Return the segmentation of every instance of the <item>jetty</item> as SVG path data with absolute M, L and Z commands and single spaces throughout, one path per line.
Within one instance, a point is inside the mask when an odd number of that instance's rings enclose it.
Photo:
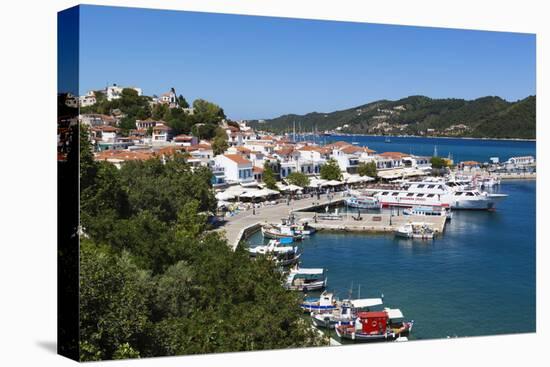
M 384 233 L 392 233 L 400 227 L 408 223 L 415 222 L 422 222 L 428 224 L 436 232 L 441 234 L 444 230 L 446 219 L 444 216 L 409 216 L 383 213 L 374 213 L 362 214 L 358 217 L 357 213 L 347 213 L 335 218 L 327 219 L 318 213 L 308 212 L 294 212 L 299 219 L 305 218 L 309 218 L 313 219 L 317 213 L 317 220 L 312 220 L 308 221 L 309 225 L 319 231 L 359 232 Z
M 361 213 L 359 217 L 356 212 L 341 213 L 336 215 L 313 211 L 317 209 L 324 209 L 328 206 L 333 207 L 341 205 L 344 201 L 344 196 L 335 195 L 329 199 L 324 195 L 319 199 L 315 198 L 308 198 L 292 201 L 288 205 L 284 202 L 274 205 L 240 212 L 230 217 L 226 217 L 223 224 L 216 231 L 224 232 L 230 246 L 234 251 L 241 240 L 245 240 L 260 229 L 263 224 L 280 222 L 282 218 L 286 218 L 291 213 L 295 215 L 298 220 L 307 219 L 309 225 L 320 231 L 357 232 L 380 233 L 392 233 L 400 227 L 410 222 L 423 222 L 429 224 L 436 233 L 443 233 L 446 221 L 445 217 L 435 216 L 405 216 L 396 210 L 395 214 L 385 213 Z
M 251 209 L 237 213 L 233 216 L 224 218 L 224 222 L 216 231 L 224 231 L 229 244 L 234 251 L 241 240 L 246 239 L 252 234 L 259 230 L 262 224 L 269 223 L 276 223 L 280 222 L 282 218 L 288 217 L 289 213 L 295 213 L 303 211 L 310 211 L 316 208 L 324 208 L 327 206 L 333 206 L 340 205 L 345 200 L 341 195 L 335 195 L 329 199 L 323 194 L 320 199 L 316 197 L 297 200 L 293 200 L 288 203 L 286 201 L 273 205 L 256 208 L 254 211 Z

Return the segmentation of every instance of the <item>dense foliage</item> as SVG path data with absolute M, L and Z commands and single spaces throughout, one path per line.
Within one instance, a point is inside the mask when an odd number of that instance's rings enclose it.
M 140 162 L 126 162 L 120 170 L 106 162 L 95 162 L 91 154 L 86 130 L 81 128 L 81 220 L 83 231 L 80 251 L 80 358 L 85 361 L 96 360 L 201 353 L 252 350 L 318 345 L 319 339 L 301 317 L 299 295 L 286 291 L 281 286 L 282 276 L 268 260 L 251 261 L 246 250 L 240 246 L 233 252 L 223 237 L 217 232 L 208 231 L 207 214 L 216 207 L 210 184 L 211 173 L 207 170 L 193 169 L 181 158 L 173 157 L 164 163 L 157 159 Z
M 342 178 L 342 173 L 338 164 L 334 159 L 329 159 L 326 163 L 321 166 L 320 171 L 320 177 L 321 179 L 330 180 L 341 180 Z
M 306 132 L 330 130 L 349 125 L 341 131 L 351 133 L 369 133 L 386 134 L 386 130 L 375 130 L 376 126 L 382 122 L 386 122 L 393 133 L 402 134 L 421 134 L 433 129 L 435 135 L 504 138 L 527 138 L 534 139 L 536 135 L 536 96 L 531 96 L 515 102 L 509 102 L 497 97 L 484 97 L 473 100 L 455 99 L 434 99 L 423 96 L 412 96 L 395 101 L 382 100 L 344 110 L 327 113 L 321 113 L 315 112 L 304 115 L 284 115 L 261 123 L 253 121 L 252 126 L 278 132 L 291 131 L 295 122 L 301 132 Z M 454 125 L 467 125 L 468 129 L 449 129 Z M 396 128 L 403 125 L 403 130 Z
M 143 120 L 149 118 L 161 121 L 165 121 L 173 130 L 174 135 L 192 133 L 203 139 L 210 139 L 217 135 L 218 124 L 226 117 L 222 108 L 211 102 L 202 99 L 198 99 L 193 102 L 193 112 L 192 114 L 185 110 L 189 105 L 185 98 L 181 95 L 177 98 L 179 107 L 177 108 L 170 108 L 165 104 L 157 104 L 151 105 L 152 98 L 145 96 L 139 96 L 136 90 L 130 88 L 126 88 L 122 90 L 120 98 L 108 101 L 104 94 L 98 91 L 94 92 L 96 97 L 96 102 L 94 105 L 81 108 L 81 113 L 95 113 L 111 115 L 116 112 L 122 116 L 119 125 L 123 134 L 127 134 L 131 130 L 136 128 L 136 120 Z
M 358 168 L 358 174 L 361 176 L 366 176 L 374 178 L 378 177 L 377 176 L 377 167 L 375 162 L 372 161 L 367 163 L 363 162 L 359 163 Z

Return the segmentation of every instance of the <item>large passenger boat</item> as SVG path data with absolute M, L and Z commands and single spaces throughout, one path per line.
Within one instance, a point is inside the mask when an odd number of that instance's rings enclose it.
M 476 189 L 468 188 L 462 185 L 453 184 L 440 181 L 424 181 L 416 182 L 412 182 L 405 182 L 399 185 L 394 184 L 388 185 L 380 185 L 377 187 L 365 189 L 364 192 L 373 196 L 378 199 L 383 207 L 397 206 L 402 207 L 427 206 L 457 209 L 466 209 L 489 210 L 495 209 L 496 204 L 501 200 L 508 196 L 504 194 L 494 194 L 480 191 Z

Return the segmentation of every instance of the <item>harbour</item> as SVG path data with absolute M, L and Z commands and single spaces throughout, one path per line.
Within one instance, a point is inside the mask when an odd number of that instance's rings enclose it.
M 498 191 L 510 195 L 495 211 L 454 211 L 452 220 L 447 223 L 441 236 L 432 241 L 411 240 L 398 238 L 389 233 L 366 233 L 347 231 L 320 231 L 297 244 L 302 251 L 301 267 L 322 267 L 327 269 L 327 289 L 342 299 L 349 297 L 378 297 L 383 294 L 385 304 L 391 307 L 400 307 L 407 316 L 416 321 L 410 340 L 530 332 L 535 331 L 535 204 L 536 182 L 519 180 L 502 183 Z M 247 241 L 252 244 L 264 242 L 260 232 L 256 232 Z

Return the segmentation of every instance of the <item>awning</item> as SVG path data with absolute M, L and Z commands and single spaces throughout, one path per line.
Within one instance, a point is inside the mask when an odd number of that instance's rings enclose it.
M 344 182 L 339 181 L 335 180 L 331 180 L 327 182 L 326 181 L 326 185 L 331 186 L 339 186 L 344 184 Z
M 217 200 L 221 200 L 221 201 L 234 199 L 235 197 L 235 195 L 228 192 L 220 192 L 216 194 L 215 197 Z
M 319 268 L 300 268 L 300 269 L 290 272 L 294 274 L 310 275 L 314 275 L 323 274 L 324 270 L 325 269 Z
M 366 298 L 364 299 L 355 299 L 350 301 L 350 302 L 354 308 L 363 308 L 376 306 L 381 305 L 383 304 L 383 300 L 380 298 Z
M 404 318 L 404 317 L 402 313 L 399 309 L 386 309 L 387 314 L 389 319 L 397 319 Z

